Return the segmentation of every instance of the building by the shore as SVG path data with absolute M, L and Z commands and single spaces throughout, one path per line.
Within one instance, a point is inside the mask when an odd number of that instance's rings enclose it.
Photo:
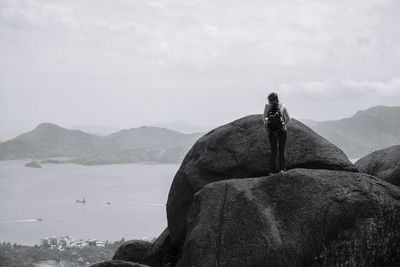
M 86 240 L 77 240 L 69 236 L 64 236 L 66 237 L 49 237 L 41 239 L 41 243 L 40 245 L 44 247 L 48 247 L 61 250 L 68 248 L 74 248 L 95 247 L 105 247 L 105 242 L 94 239 Z

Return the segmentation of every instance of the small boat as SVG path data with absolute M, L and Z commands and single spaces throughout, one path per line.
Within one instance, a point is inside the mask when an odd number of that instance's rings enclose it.
M 80 203 L 85 204 L 86 202 L 85 198 L 84 196 L 82 200 L 76 200 L 76 203 Z
M 112 203 L 110 202 L 106 202 L 107 205 L 110 205 Z
M 41 218 L 37 218 L 36 221 L 41 222 L 44 220 Z

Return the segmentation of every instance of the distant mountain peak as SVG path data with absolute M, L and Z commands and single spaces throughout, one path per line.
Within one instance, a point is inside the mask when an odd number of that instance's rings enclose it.
M 312 129 L 339 147 L 351 158 L 359 158 L 376 150 L 393 145 L 400 144 L 400 107 L 396 106 L 386 106 L 379 105 L 363 110 L 357 112 L 351 117 L 338 120 L 334 120 L 322 122 L 316 122 L 310 121 L 306 122 Z
M 57 134 L 68 130 L 62 127 L 52 123 L 48 122 L 43 122 L 45 123 L 41 123 L 35 128 L 31 131 L 21 135 L 17 137 L 20 137 L 25 136 L 31 134 L 39 134 L 39 135 L 43 133 L 50 134 Z
M 366 114 L 373 114 L 375 115 L 384 112 L 398 112 L 400 111 L 400 107 L 396 106 L 388 106 L 378 105 L 367 109 L 356 112 L 354 116 L 358 116 Z
M 153 127 L 155 127 L 164 128 L 178 132 L 188 134 L 195 133 L 204 132 L 208 131 L 210 127 L 206 127 L 193 124 L 183 120 L 173 120 L 175 121 L 166 122 L 150 125 L 148 126 Z
M 41 129 L 54 128 L 58 128 L 56 129 L 63 128 L 55 124 L 48 122 L 42 122 L 44 123 L 40 123 L 36 128 L 37 129 Z
M 83 164 L 102 164 L 121 163 L 144 162 L 179 162 L 197 139 L 200 137 L 200 134 L 194 135 L 187 135 L 171 130 L 158 127 L 145 126 L 124 130 L 105 136 L 100 136 L 89 134 L 79 130 L 72 130 L 64 128 L 52 123 L 46 122 L 40 124 L 32 130 L 22 134 L 11 140 L 0 144 L 0 160 L 13 159 L 43 159 L 65 157 L 72 159 L 67 161 Z
M 77 130 L 90 134 L 92 134 L 100 136 L 106 136 L 117 132 L 121 130 L 122 129 L 114 127 L 103 125 L 89 125 L 77 124 L 70 127 L 68 128 L 72 130 Z
M 180 135 L 185 135 L 182 133 L 171 129 L 155 126 L 147 126 L 145 125 L 140 127 L 125 129 L 117 132 L 110 135 L 110 137 L 115 136 L 127 135 L 134 134 L 138 134 L 145 135 L 149 134 L 153 135 L 157 133 L 158 134 Z

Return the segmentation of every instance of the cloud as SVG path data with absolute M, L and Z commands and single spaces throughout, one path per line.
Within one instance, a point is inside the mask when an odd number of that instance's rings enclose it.
M 253 71 L 259 69 L 282 68 L 286 71 L 307 69 L 311 73 L 328 77 L 333 72 L 344 77 L 351 71 L 356 79 L 367 73 L 378 79 L 385 75 L 375 64 L 364 64 L 369 62 L 383 61 L 392 67 L 400 67 L 399 61 L 395 58 L 400 54 L 398 34 L 386 26 L 391 25 L 396 29 L 397 13 L 391 10 L 400 11 L 398 0 L 387 0 L 383 1 L 371 0 L 366 3 L 356 0 L 343 2 L 317 1 L 244 1 L 240 0 L 202 1 L 192 1 L 172 0 L 167 3 L 159 1 L 119 1 L 103 0 L 73 1 L 57 0 L 51 1 L 3 0 L 0 9 L 0 37 L 21 46 L 22 51 L 30 43 L 36 43 L 44 48 L 50 47 L 70 57 L 71 49 L 77 57 L 101 57 L 112 52 L 114 56 L 113 64 L 124 61 L 136 62 L 137 66 L 157 64 L 162 61 L 164 67 L 175 67 L 197 71 Z M 358 70 L 361 64 L 364 70 Z
M 382 97 L 400 97 L 400 77 L 394 77 L 387 82 L 363 80 L 340 80 L 330 79 L 322 81 L 310 81 L 281 84 L 278 91 L 287 96 L 299 95 L 316 98 L 328 99 L 338 97 L 348 97 L 359 98 L 374 95 Z
M 317 75 L 324 75 L 323 69 L 345 75 L 351 69 L 355 77 L 367 71 L 374 76 L 384 75 L 374 65 L 364 64 L 381 60 L 393 66 L 400 66 L 394 56 L 399 56 L 399 35 L 393 30 L 387 30 L 389 24 L 398 29 L 395 9 L 400 12 L 400 7 L 395 0 L 361 2 L 356 0 L 334 3 L 327 1 L 252 1 L 248 2 L 239 0 L 203 1 L 188 1 L 170 0 L 168 4 L 158 1 L 118 1 L 104 0 L 72 1 L 58 0 L 50 1 L 4 0 L 0 9 L 0 29 L 8 35 L 0 34 L 12 42 L 19 42 L 23 47 L 30 40 L 40 42 L 44 46 L 62 40 L 57 46 L 60 51 L 67 52 L 73 48 L 76 52 L 85 56 L 92 51 L 100 56 L 112 50 L 114 54 L 125 55 L 117 60 L 132 59 L 139 65 L 165 62 L 164 66 L 191 68 L 198 71 L 239 70 L 245 71 L 257 69 L 281 68 L 298 70 L 306 68 Z M 18 31 L 7 32 L 7 27 L 20 27 Z M 362 63 L 365 70 L 357 70 Z M 34 37 L 28 32 L 34 32 Z
M 116 0 L 0 0 L 0 125 L 2 129 L 14 129 L 16 120 L 22 124 L 58 119 L 64 125 L 80 123 L 106 124 L 106 120 L 122 128 L 128 120 L 149 123 L 157 113 L 157 121 L 184 118 L 200 124 L 211 125 L 246 114 L 256 112 L 270 89 L 278 87 L 283 92 L 298 97 L 286 99 L 291 105 L 306 117 L 313 118 L 315 112 L 307 113 L 303 106 L 311 97 L 322 103 L 318 115 L 322 118 L 328 114 L 326 104 L 330 97 L 344 95 L 363 105 L 345 106 L 341 112 L 345 115 L 350 109 L 365 108 L 374 103 L 398 105 L 399 94 L 400 46 L 400 0 L 342 0 L 338 1 L 320 0 L 256 0 L 252 1 L 236 0 L 152 0 L 146 1 Z

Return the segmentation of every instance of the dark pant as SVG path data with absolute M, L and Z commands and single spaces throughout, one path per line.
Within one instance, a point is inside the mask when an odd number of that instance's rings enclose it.
M 276 133 L 270 132 L 268 134 L 271 150 L 270 161 L 270 172 L 275 173 L 276 171 L 276 165 L 275 163 L 277 154 L 278 146 L 278 142 L 279 144 L 279 172 L 280 170 L 284 170 L 286 169 L 285 156 L 285 147 L 287 135 L 287 131 L 285 130 L 278 130 Z

